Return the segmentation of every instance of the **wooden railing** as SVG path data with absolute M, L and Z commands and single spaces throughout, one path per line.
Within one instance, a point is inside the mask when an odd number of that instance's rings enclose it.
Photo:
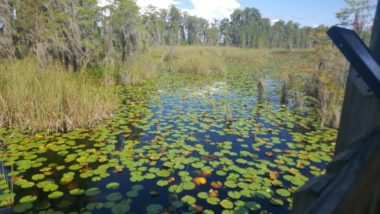
M 319 213 L 323 214 L 338 213 L 350 213 L 361 214 L 363 213 L 376 214 L 380 213 L 380 128 L 375 128 L 380 121 L 380 100 L 374 96 L 363 95 L 356 87 L 350 79 L 348 79 L 339 132 L 335 156 L 332 162 L 328 165 L 326 175 L 313 179 L 298 191 L 295 195 L 292 213 L 296 214 Z M 378 1 L 370 47 L 374 56 L 380 59 L 380 0 Z M 354 71 L 352 67 L 349 72 L 352 74 Z

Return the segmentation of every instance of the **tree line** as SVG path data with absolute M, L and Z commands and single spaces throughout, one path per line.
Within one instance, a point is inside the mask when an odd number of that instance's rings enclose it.
M 280 21 L 273 23 L 268 18 L 264 18 L 256 8 L 237 9 L 227 18 L 210 22 L 205 19 L 190 15 L 173 6 L 168 9 L 158 9 L 151 6 L 141 12 L 134 0 L 114 0 L 112 4 L 105 6 L 99 6 L 97 0 L 2 0 L 0 4 L 0 58 L 23 58 L 31 55 L 36 57 L 41 64 L 54 60 L 58 60 L 74 71 L 87 67 L 124 64 L 134 52 L 151 46 L 174 45 L 215 45 L 232 46 L 246 48 L 306 48 L 313 47 L 315 42 L 312 36 L 314 28 L 301 26 L 293 21 Z
M 172 7 L 168 10 L 163 9 L 159 10 L 153 7 L 149 7 L 142 16 L 145 30 L 148 34 L 147 40 L 149 44 L 162 45 L 220 45 L 241 47 L 248 48 L 305 48 L 313 46 L 313 42 L 310 37 L 313 28 L 309 27 L 302 27 L 297 23 L 291 21 L 285 22 L 281 20 L 274 23 L 268 18 L 263 18 L 258 9 L 254 8 L 237 9 L 231 14 L 230 18 L 226 18 L 221 20 L 216 20 L 211 23 L 206 20 L 181 11 L 177 7 Z

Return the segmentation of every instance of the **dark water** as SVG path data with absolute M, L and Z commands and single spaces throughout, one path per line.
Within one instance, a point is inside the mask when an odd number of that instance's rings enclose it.
M 292 203 L 292 194 L 310 178 L 323 173 L 323 169 L 331 158 L 334 147 L 332 143 L 337 131 L 330 129 L 319 130 L 316 116 L 311 108 L 295 111 L 281 105 L 276 80 L 267 79 L 266 91 L 263 98 L 259 99 L 255 88 L 257 77 L 248 72 L 215 78 L 201 78 L 195 79 L 189 76 L 166 75 L 141 86 L 128 87 L 125 92 L 125 101 L 113 118 L 105 123 L 91 130 L 80 129 L 64 134 L 49 134 L 41 132 L 34 136 L 29 136 L 9 130 L 1 130 L 3 140 L 7 146 L 2 148 L 0 158 L 3 168 L 0 185 L 1 193 L 2 213 L 60 213 L 193 213 L 198 212 L 213 213 L 288 213 Z M 195 185 L 194 177 L 206 180 L 205 184 Z M 232 121 L 225 122 L 228 111 L 232 111 Z M 222 186 L 216 188 L 211 182 L 220 181 Z M 113 188 L 107 187 L 109 183 L 114 184 Z M 95 191 L 88 190 L 97 187 Z

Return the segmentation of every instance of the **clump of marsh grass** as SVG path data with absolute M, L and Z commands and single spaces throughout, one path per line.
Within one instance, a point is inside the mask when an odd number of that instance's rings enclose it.
M 63 67 L 59 65 L 48 65 L 44 68 L 40 68 L 34 59 L 28 59 L 5 62 L 1 62 L 0 69 L 0 127 L 3 126 L 31 131 L 46 129 L 50 131 L 65 131 L 77 127 L 91 127 L 111 115 L 113 109 L 118 103 L 113 89 L 105 87 L 101 80 L 93 77 L 85 72 L 79 73 L 70 73 Z
M 268 63 L 268 59 L 271 52 L 270 50 L 262 49 L 246 49 L 231 47 L 223 47 L 225 48 L 221 48 L 222 54 L 224 58 L 225 61 L 230 64 L 240 64 L 261 66 L 266 64 Z
M 144 82 L 144 81 L 157 75 L 164 69 L 164 65 L 165 51 L 163 48 L 152 48 L 142 52 L 138 53 L 130 58 L 120 69 L 117 76 L 118 82 L 124 85 L 133 84 L 138 84 Z
M 198 74 L 214 74 L 221 73 L 225 71 L 225 64 L 222 56 L 219 50 L 211 47 L 175 47 L 174 50 L 174 56 L 172 62 L 173 71 L 181 73 Z

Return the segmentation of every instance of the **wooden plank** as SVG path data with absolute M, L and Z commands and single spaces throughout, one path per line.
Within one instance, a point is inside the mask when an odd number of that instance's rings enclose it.
M 380 173 L 379 169 L 380 163 L 380 149 L 378 147 L 373 159 L 369 160 L 370 163 L 366 166 L 362 166 L 364 171 L 361 175 L 357 177 L 355 184 L 353 184 L 345 198 L 338 208 L 338 213 L 369 213 L 371 200 L 375 198 L 374 203 L 378 203 L 380 202 L 376 197 L 379 193 L 379 189 L 377 188 L 380 184 Z M 380 137 L 375 138 L 377 139 L 373 139 L 371 143 L 380 143 Z
M 327 174 L 312 183 L 305 186 L 300 191 L 296 193 L 294 208 L 291 212 L 296 214 L 315 213 L 325 214 L 342 213 L 366 213 L 370 208 L 370 201 L 376 198 L 377 191 L 376 184 L 380 185 L 380 170 L 378 170 L 380 163 L 380 129 L 369 138 L 363 141 L 363 146 L 352 150 L 353 157 L 336 175 Z M 378 204 L 378 201 L 373 202 Z

